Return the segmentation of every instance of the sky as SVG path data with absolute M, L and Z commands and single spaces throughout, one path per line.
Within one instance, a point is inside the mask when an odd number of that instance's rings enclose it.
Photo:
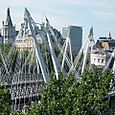
M 20 26 L 23 21 L 23 19 L 24 11 L 25 7 L 29 10 L 34 20 L 38 23 L 42 23 L 44 20 L 44 13 L 48 18 L 49 20 L 51 25 L 55 28 L 57 28 L 60 32 L 62 28 L 63 27 L 69 25 L 81 26 L 83 29 L 83 42 L 85 42 L 89 33 L 90 28 L 93 26 L 94 32 L 94 39 L 96 40 L 101 36 L 108 36 L 108 33 L 111 32 L 112 37 L 115 38 L 115 0 L 0 0 L 0 23 L 1 21 L 0 28 L 2 24 L 2 21 L 6 19 L 6 12 L 8 7 L 10 8 L 13 24 L 16 24 L 16 28 L 20 30 Z

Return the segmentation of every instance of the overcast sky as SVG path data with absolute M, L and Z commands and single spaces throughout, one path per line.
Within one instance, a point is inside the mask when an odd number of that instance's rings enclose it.
M 115 37 L 115 0 L 0 0 L 0 22 L 6 18 L 6 12 L 8 7 L 10 7 L 11 14 L 13 22 L 13 24 L 16 24 L 17 29 L 20 29 L 20 25 L 23 21 L 24 8 L 27 7 L 28 11 L 29 10 L 35 21 L 40 23 L 45 20 L 43 19 L 44 14 L 47 16 L 52 26 L 53 26 L 61 31 L 61 28 L 67 25 L 73 25 L 80 26 L 82 27 L 84 32 L 83 37 L 84 41 L 87 38 L 89 30 L 93 25 L 94 29 L 94 36 L 96 40 L 99 36 L 108 36 L 109 31 L 110 31 L 114 39 Z M 1 27 L 1 23 L 0 25 Z

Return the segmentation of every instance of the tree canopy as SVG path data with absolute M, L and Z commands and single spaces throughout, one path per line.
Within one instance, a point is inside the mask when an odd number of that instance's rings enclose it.
M 107 94 L 109 90 L 109 84 L 112 77 L 112 73 L 108 70 L 107 70 L 103 73 L 101 73 L 95 66 L 91 66 L 93 67 L 89 70 L 85 70 L 81 77 L 82 77 L 81 83 L 78 83 L 75 77 L 71 75 L 64 78 L 63 78 L 61 73 L 60 72 L 59 79 L 60 80 L 55 80 L 55 76 L 53 75 L 51 79 L 50 83 L 44 86 L 42 92 L 41 101 L 39 105 L 38 104 L 37 112 L 41 115 L 100 115 L 104 114 L 105 115 L 107 113 L 107 109 L 110 110 L 108 105 L 106 101 L 104 101 L 104 98 Z
M 11 111 L 11 106 L 10 108 L 11 104 L 10 106 L 11 102 L 11 97 L 10 92 L 7 88 L 3 87 L 0 87 L 0 115 L 9 115 Z

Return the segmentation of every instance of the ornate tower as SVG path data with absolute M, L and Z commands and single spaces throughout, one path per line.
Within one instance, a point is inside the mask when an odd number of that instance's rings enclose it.
M 14 39 L 15 41 L 16 34 L 15 27 L 13 25 L 10 14 L 10 10 L 8 7 L 7 11 L 7 15 L 5 23 L 3 20 L 2 25 L 1 34 L 3 37 L 3 43 L 13 43 Z

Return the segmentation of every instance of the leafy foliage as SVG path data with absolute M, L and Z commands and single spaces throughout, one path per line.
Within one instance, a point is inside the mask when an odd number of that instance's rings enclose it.
M 10 104 L 11 97 L 10 93 L 8 89 L 4 87 L 0 87 L 0 115 L 9 115 L 11 111 Z
M 26 115 L 20 111 L 16 111 L 18 112 L 13 112 L 12 115 Z
M 46 115 L 59 115 L 57 114 L 66 115 L 72 115 L 70 114 L 79 115 L 87 115 L 85 114 L 91 115 L 106 114 L 107 112 L 106 110 L 109 108 L 107 102 L 103 100 L 104 97 L 108 92 L 109 83 L 112 77 L 112 75 L 110 71 L 108 71 L 108 70 L 103 73 L 101 73 L 94 65 L 91 70 L 86 70 L 81 77 L 82 77 L 82 79 L 81 83 L 78 83 L 74 76 L 69 76 L 64 79 L 60 73 L 59 80 L 54 80 L 53 76 L 50 83 L 45 86 L 42 93 L 42 97 L 41 102 L 39 106 L 39 110 L 40 114 Z
M 37 115 L 39 113 L 39 109 L 37 104 L 34 103 L 34 105 L 33 103 L 29 109 L 28 108 L 27 115 Z
M 42 97 L 41 102 L 39 107 L 40 111 L 41 114 L 54 115 L 67 113 L 71 114 L 72 109 L 73 111 L 73 106 L 72 104 L 74 100 L 75 97 L 76 99 L 76 95 L 74 95 L 75 91 L 74 88 L 75 90 L 78 86 L 78 83 L 76 79 L 72 76 L 68 76 L 68 78 L 64 79 L 63 80 L 62 76 L 60 72 L 59 78 L 58 80 L 54 80 L 55 78 L 53 75 L 51 81 L 49 84 L 45 85 L 45 86 L 42 92 Z
M 108 106 L 107 102 L 104 101 L 104 97 L 109 91 L 109 84 L 112 77 L 112 76 L 111 72 L 107 70 L 103 73 L 102 73 L 94 66 L 93 65 L 92 70 L 87 71 L 87 70 L 83 73 L 82 78 L 82 79 L 81 83 L 77 89 L 77 92 L 79 96 L 78 96 L 76 105 L 75 106 L 77 111 L 74 112 L 78 113 L 77 112 L 81 114 L 88 114 L 93 115 L 102 114 L 104 110 L 105 110 L 109 107 Z
M 11 44 L 7 43 L 9 44 L 1 44 L 0 47 L 4 56 L 8 56 L 7 55 L 11 47 Z
M 11 44 L 0 44 L 0 52 L 1 52 L 3 57 L 6 57 L 7 56 L 11 46 Z M 2 58 L 0 53 L 0 62 L 2 62 Z

